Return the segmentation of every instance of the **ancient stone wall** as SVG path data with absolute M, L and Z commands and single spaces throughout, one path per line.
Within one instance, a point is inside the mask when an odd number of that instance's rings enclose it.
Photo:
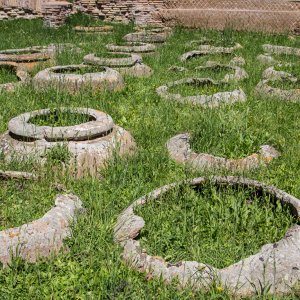
M 41 2 L 38 0 L 0 0 L 0 20 L 6 20 L 18 18 L 32 19 L 33 18 L 41 17 Z
M 157 23 L 162 21 L 159 16 L 159 12 L 164 6 L 164 0 L 97 0 L 77 0 L 75 3 L 76 10 L 84 12 L 93 15 L 98 18 L 108 20 L 106 21 L 128 22 L 132 21 L 137 24 L 152 23 Z
M 46 25 L 56 27 L 64 23 L 65 18 L 69 15 L 78 11 L 86 13 L 103 20 L 117 22 L 128 22 L 132 21 L 136 24 L 152 24 L 164 22 L 170 24 L 180 24 L 184 26 L 202 28 L 216 29 L 221 30 L 227 27 L 230 27 L 236 30 L 243 30 L 273 32 L 291 32 L 300 33 L 300 0 L 76 0 L 72 3 L 64 1 L 50 0 L 0 0 L 0 19 L 25 18 L 31 18 L 44 16 Z

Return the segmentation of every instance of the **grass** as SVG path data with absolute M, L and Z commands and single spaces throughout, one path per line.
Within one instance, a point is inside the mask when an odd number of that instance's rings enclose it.
M 299 79 L 296 81 L 291 81 L 286 79 L 282 80 L 273 81 L 269 84 L 273 87 L 275 87 L 286 90 L 289 89 L 299 89 L 300 87 L 299 81 L 300 79 L 300 72 L 298 64 L 294 63 L 293 64 L 285 66 L 277 66 L 276 65 L 275 70 L 279 71 L 283 71 L 289 73 Z
M 88 177 L 78 180 L 56 172 L 48 163 L 43 169 L 32 162 L 21 163 L 0 161 L 0 169 L 26 170 L 38 173 L 42 177 L 38 182 L 26 183 L 25 189 L 28 193 L 28 203 L 21 209 L 14 211 L 10 204 L 27 198 L 12 186 L 7 194 L 0 199 L 1 207 L 6 206 L 11 212 L 1 209 L 1 218 L 6 220 L 3 228 L 14 226 L 41 216 L 53 205 L 52 188 L 55 183 L 64 184 L 67 189 L 77 194 L 83 201 L 86 211 L 74 225 L 72 238 L 66 241 L 70 251 L 55 257 L 40 260 L 34 265 L 16 259 L 9 267 L 0 271 L 0 299 L 233 299 L 228 293 L 212 289 L 207 293 L 178 290 L 175 285 L 167 287 L 159 280 L 146 280 L 144 275 L 130 270 L 122 261 L 121 250 L 113 241 L 112 232 L 118 214 L 137 198 L 165 184 L 199 176 L 210 176 L 210 172 L 194 172 L 177 164 L 168 157 L 165 144 L 169 138 L 181 132 L 191 132 L 200 150 L 222 156 L 239 157 L 255 152 L 261 144 L 271 143 L 283 154 L 266 168 L 244 172 L 244 176 L 274 185 L 300 198 L 299 152 L 300 128 L 299 116 L 300 104 L 265 99 L 256 96 L 254 90 L 265 68 L 257 63 L 256 56 L 264 52 L 260 45 L 267 43 L 300 47 L 300 39 L 290 40 L 287 35 L 268 35 L 230 31 L 218 32 L 177 28 L 164 46 L 158 48 L 157 54 L 144 58 L 144 62 L 154 70 L 154 76 L 145 79 L 125 77 L 126 88 L 117 93 L 85 91 L 74 95 L 52 89 L 35 91 L 31 86 L 25 86 L 12 93 L 0 93 L 0 132 L 7 130 L 7 123 L 13 117 L 25 112 L 48 107 L 52 109 L 63 107 L 89 107 L 103 111 L 111 115 L 116 123 L 132 133 L 138 146 L 137 154 L 129 159 L 114 158 L 102 173 L 103 180 Z M 155 89 L 165 83 L 183 78 L 185 74 L 167 71 L 171 65 L 181 65 L 191 68 L 205 62 L 210 56 L 203 57 L 198 61 L 180 62 L 178 57 L 194 48 L 185 45 L 190 41 L 205 37 L 216 40 L 227 39 L 239 42 L 243 47 L 230 56 L 214 56 L 224 61 L 230 60 L 231 56 L 243 56 L 247 62 L 245 68 L 250 78 L 238 84 L 248 96 L 247 102 L 211 109 L 207 109 L 165 101 L 156 95 Z M 113 35 L 88 35 L 76 34 L 72 28 L 76 25 L 103 24 L 90 19 L 74 15 L 63 28 L 55 29 L 44 29 L 40 20 L 20 20 L 0 22 L 0 49 L 8 49 L 55 43 L 72 43 L 82 48 L 82 53 L 64 52 L 57 57 L 56 65 L 78 64 L 82 62 L 84 55 L 103 49 L 107 43 L 120 43 L 124 35 L 132 31 L 133 25 L 115 24 Z M 260 228 L 266 233 L 259 235 L 267 240 L 251 240 L 249 252 L 245 247 L 239 231 L 235 244 L 226 242 L 226 252 L 221 260 L 212 254 L 209 261 L 214 265 L 225 264 L 256 250 L 262 242 L 279 238 L 288 224 L 289 216 L 285 213 L 279 214 L 268 208 L 268 199 L 262 199 L 265 203 L 262 207 L 255 198 L 250 206 L 237 201 L 240 195 L 244 199 L 241 193 L 228 194 L 214 195 L 215 202 L 222 200 L 252 214 L 268 212 L 265 217 L 258 215 L 247 221 L 253 229 L 261 221 Z M 221 211 L 206 194 L 189 198 L 190 190 L 181 199 L 191 199 L 191 203 L 180 201 L 156 208 L 149 223 L 148 239 L 154 238 L 161 229 L 169 226 L 170 220 L 160 208 L 165 208 L 171 217 L 185 205 L 188 209 L 181 217 L 195 215 L 195 222 L 200 222 L 203 215 L 194 213 L 198 209 L 190 204 L 208 202 L 207 207 L 212 209 L 211 219 L 216 221 L 214 214 Z M 182 237 L 174 244 L 164 248 L 165 253 L 172 253 L 174 259 L 189 253 L 183 251 L 186 241 L 181 233 L 185 231 L 182 225 L 174 237 Z M 65 161 L 69 157 L 64 149 L 58 149 L 50 157 L 55 161 Z M 297 299 L 297 290 L 288 295 L 280 297 L 257 296 L 256 299 Z M 282 226 L 278 232 L 276 226 L 266 222 L 273 216 Z M 200 255 L 201 245 L 195 244 L 188 250 Z M 215 247 L 221 242 L 214 238 L 213 242 L 205 243 L 211 247 Z M 151 250 L 152 243 L 145 242 L 145 247 Z M 45 67 L 40 65 L 32 74 Z M 162 239 L 156 246 L 163 247 Z M 239 255 L 232 256 L 229 250 Z M 268 235 L 267 227 L 273 233 Z M 239 229 L 238 224 L 230 224 Z M 14 184 L 5 182 L 4 186 Z M 232 174 L 224 171 L 223 175 Z
M 203 37 L 202 39 L 193 41 L 192 42 L 191 44 L 195 47 L 203 45 L 209 45 L 217 47 L 231 47 L 235 46 L 236 42 L 231 40 L 231 39 L 224 38 L 216 40 Z
M 278 80 L 270 81 L 269 84 L 271 87 L 278 88 L 284 90 L 295 89 L 299 89 L 300 87 L 299 81 L 294 81 L 296 82 L 286 79 L 282 79 L 284 80 Z
M 251 191 L 237 190 L 230 188 L 218 189 L 212 186 L 206 186 L 199 191 L 188 187 L 179 187 L 146 206 L 135 212 L 144 219 L 146 224 L 141 232 L 140 239 L 143 247 L 149 250 L 149 254 L 156 256 L 161 256 L 171 263 L 175 263 L 182 260 L 196 261 L 212 265 L 218 268 L 224 268 L 258 251 L 265 244 L 274 242 L 284 237 L 286 231 L 295 221 L 286 207 L 282 207 L 279 202 L 275 207 L 267 195 L 260 197 Z
M 13 82 L 17 82 L 18 80 L 18 76 L 17 78 L 16 73 L 14 69 L 8 66 L 0 66 L 0 84 L 10 83 Z
M 131 56 L 131 54 L 121 53 L 104 52 L 97 52 L 96 51 L 95 56 L 102 58 L 110 58 L 108 59 L 117 58 L 115 59 L 122 58 L 130 58 Z
M 72 126 L 88 122 L 92 120 L 90 116 L 85 114 L 76 113 L 57 110 L 52 110 L 49 114 L 36 116 L 30 119 L 30 123 L 40 126 L 48 126 L 52 127 L 67 126 Z
M 7 228 L 15 227 L 39 218 L 51 208 L 54 204 L 54 200 L 56 193 L 54 188 L 47 180 L 43 180 L 37 185 L 35 182 L 22 180 L 18 181 L 9 180 L 0 182 L 0 200 L 1 198 L 0 207 L 0 230 L 9 229 Z
M 89 73 L 104 72 L 105 70 L 105 68 L 100 66 L 89 66 L 85 67 L 81 67 L 69 69 L 62 69 L 54 70 L 54 73 L 67 74 L 74 74 L 83 75 Z
M 169 88 L 169 92 L 175 94 L 179 94 L 185 97 L 186 96 L 209 95 L 211 95 L 222 91 L 230 91 L 234 90 L 234 87 L 228 84 L 225 84 L 215 85 L 211 83 L 203 83 L 199 84 L 197 83 L 195 84 L 185 84 L 179 85 L 172 87 Z M 201 74 L 201 75 L 206 77 L 207 75 Z

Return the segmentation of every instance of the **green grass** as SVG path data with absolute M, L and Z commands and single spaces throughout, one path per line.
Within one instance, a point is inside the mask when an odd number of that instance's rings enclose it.
M 115 59 L 122 58 L 130 58 L 131 56 L 130 54 L 122 53 L 103 52 L 97 52 L 96 51 L 95 56 L 102 58 L 110 58 L 108 59 L 117 58 Z
M 184 77 L 193 77 L 210 78 L 214 80 L 222 80 L 226 74 L 233 74 L 234 72 L 235 71 L 230 68 L 225 66 L 218 66 L 200 69 L 196 69 L 197 67 L 201 67 L 199 65 L 195 67 L 187 67 L 184 71 L 180 72 L 181 76 Z M 172 71 L 175 72 L 177 71 Z
M 234 86 L 233 86 L 229 84 L 225 84 L 215 85 L 211 83 L 205 83 L 197 84 L 199 83 L 195 84 L 185 84 L 179 85 L 172 87 L 169 88 L 169 92 L 175 94 L 179 94 L 183 96 L 188 96 L 207 95 L 211 95 L 220 92 L 230 91 L 234 90 Z M 206 75 L 202 75 L 201 77 L 206 77 Z
M 5 67 L 0 66 L 0 84 L 8 83 L 13 82 L 17 82 L 18 80 L 18 76 L 17 78 L 16 73 L 14 69 L 8 66 L 9 67 L 5 66 Z
M 232 39 L 224 39 L 222 38 L 217 40 L 206 38 L 205 37 L 199 40 L 196 40 L 191 43 L 191 46 L 197 47 L 198 46 L 205 45 L 209 45 L 217 47 L 231 47 L 235 46 L 236 42 L 231 40 Z
M 168 262 L 175 263 L 182 260 L 196 261 L 212 265 L 218 268 L 224 268 L 259 251 L 264 244 L 274 242 L 284 237 L 286 231 L 295 221 L 287 208 L 283 207 L 278 202 L 275 207 L 268 196 L 259 197 L 252 191 L 235 190 L 231 188 L 218 189 L 212 186 L 206 186 L 199 191 L 185 187 L 179 187 L 146 206 L 138 209 L 136 213 L 144 219 L 146 224 L 141 233 L 140 238 L 143 247 L 148 249 L 151 255 L 164 257 Z
M 56 149 L 49 159 L 49 164 L 42 168 L 32 162 L 22 163 L 0 161 L 0 169 L 26 170 L 35 172 L 42 177 L 37 183 L 26 183 L 24 190 L 28 191 L 28 204 L 25 208 L 13 211 L 11 204 L 27 198 L 13 186 L 0 201 L 11 213 L 1 209 L 1 219 L 6 220 L 3 228 L 14 226 L 41 216 L 53 205 L 52 190 L 53 183 L 63 184 L 82 199 L 87 212 L 74 225 L 72 238 L 67 241 L 70 251 L 51 258 L 42 259 L 34 265 L 17 260 L 9 267 L 0 271 L 0 299 L 233 299 L 225 292 L 216 292 L 213 287 L 207 294 L 200 292 L 195 293 L 190 290 L 178 290 L 174 284 L 167 287 L 159 280 L 146 280 L 144 275 L 130 270 L 122 261 L 121 250 L 113 241 L 112 233 L 118 214 L 137 198 L 165 184 L 199 176 L 210 176 L 209 172 L 194 172 L 175 163 L 168 156 L 165 145 L 169 138 L 181 132 L 190 132 L 194 137 L 193 143 L 198 143 L 198 149 L 214 154 L 237 158 L 257 151 L 260 145 L 270 143 L 283 153 L 281 157 L 265 168 L 244 172 L 244 176 L 274 185 L 300 198 L 299 172 L 300 158 L 299 143 L 300 139 L 299 104 L 265 99 L 255 95 L 255 88 L 265 68 L 257 63 L 256 56 L 263 53 L 261 45 L 267 43 L 300 47 L 299 37 L 293 41 L 286 35 L 268 35 L 230 31 L 218 32 L 176 28 L 166 44 L 158 48 L 157 54 L 144 58 L 144 62 L 154 70 L 154 76 L 144 79 L 125 77 L 126 87 L 122 91 L 114 93 L 105 92 L 96 94 L 88 90 L 74 95 L 51 89 L 35 91 L 31 86 L 23 86 L 14 93 L 0 93 L 0 132 L 7 130 L 7 123 L 13 117 L 25 112 L 48 107 L 52 109 L 69 106 L 74 107 L 89 107 L 103 111 L 111 115 L 116 123 L 132 133 L 138 145 L 138 150 L 135 156 L 129 159 L 114 158 L 102 173 L 103 180 L 88 178 L 76 180 L 67 175 L 63 176 L 51 166 L 51 162 L 66 162 L 69 157 L 64 149 Z M 182 78 L 185 74 L 167 71 L 171 65 L 180 65 L 193 69 L 212 57 L 208 56 L 182 63 L 178 59 L 184 53 L 194 49 L 185 45 L 189 42 L 205 36 L 215 40 L 227 39 L 239 42 L 244 47 L 232 55 L 215 57 L 225 62 L 236 56 L 243 56 L 246 60 L 245 70 L 249 73 L 249 79 L 238 84 L 247 94 L 248 100 L 244 103 L 209 109 L 165 101 L 156 94 L 155 89 L 163 84 Z M 72 43 L 81 48 L 81 53 L 66 51 L 57 56 L 56 65 L 80 64 L 86 54 L 105 51 L 105 44 L 121 42 L 124 35 L 132 31 L 133 25 L 115 24 L 113 35 L 88 35 L 76 34 L 72 27 L 76 25 L 104 24 L 82 16 L 73 16 L 64 27 L 57 29 L 42 28 L 42 20 L 20 20 L 0 22 L 0 49 L 22 48 L 37 45 L 47 45 L 51 43 Z M 233 257 L 227 250 L 222 259 L 211 254 L 210 261 L 213 265 L 225 264 L 253 251 L 263 242 L 279 238 L 288 224 L 288 215 L 269 210 L 267 216 L 260 218 L 259 214 L 251 222 L 262 221 L 261 228 L 267 232 L 259 236 L 267 240 L 251 240 L 250 244 L 256 246 L 248 250 L 244 248 L 240 237 L 235 244 L 227 242 L 226 247 L 238 255 Z M 163 221 L 171 222 L 158 207 L 148 223 L 154 233 L 159 231 Z M 175 245 L 169 245 L 163 250 L 178 258 L 186 250 L 186 239 Z M 268 204 L 262 206 L 254 199 L 253 205 L 240 207 L 252 213 L 264 213 Z M 237 198 L 242 194 L 236 193 L 215 198 L 238 206 Z M 168 215 L 173 216 L 184 204 L 198 203 L 198 198 L 189 203 L 170 204 Z M 221 211 L 208 196 L 202 194 L 201 199 L 206 200 L 214 213 Z M 257 299 L 297 299 L 295 292 L 283 297 L 257 297 Z M 274 214 L 276 222 L 283 221 L 279 232 L 277 227 L 265 222 Z M 189 207 L 182 216 L 195 215 L 195 219 L 201 220 L 201 215 L 192 213 L 197 207 Z M 188 250 L 196 253 L 201 250 L 198 243 Z M 212 248 L 221 242 L 214 238 L 213 243 L 206 243 Z M 152 244 L 145 241 L 145 247 L 151 250 Z M 45 67 L 40 65 L 32 74 Z M 155 245 L 163 248 L 162 242 Z M 216 220 L 216 216 L 211 215 L 212 220 Z M 273 233 L 268 235 L 267 228 Z M 6 186 L 14 183 L 2 183 Z M 232 173 L 224 171 L 223 175 Z M 38 192 L 44 189 L 47 193 Z M 189 195 L 189 190 L 183 198 Z M 231 224 L 239 228 L 238 224 Z
M 80 67 L 72 69 L 59 69 L 54 71 L 55 73 L 66 74 L 76 74 L 81 75 L 89 73 L 104 72 L 105 70 L 105 68 L 101 66 L 88 66 L 86 67 L 80 68 Z
M 300 89 L 300 85 L 299 81 L 291 81 L 287 79 L 282 79 L 284 80 L 277 80 L 271 81 L 267 84 L 272 87 L 277 88 L 284 90 L 295 89 Z
M 79 124 L 88 122 L 92 120 L 90 116 L 85 114 L 76 113 L 64 111 L 56 110 L 52 110 L 49 114 L 36 116 L 30 119 L 29 122 L 36 125 L 41 126 L 59 127 L 60 126 L 70 126 L 77 125 Z
M 34 219 L 37 219 L 43 216 L 48 210 L 54 206 L 54 200 L 56 192 L 53 186 L 46 180 L 41 181 L 38 185 L 32 181 L 26 181 L 22 180 L 18 181 L 9 180 L 7 181 L 0 181 L 0 230 L 8 229 L 9 228 L 19 226 L 25 223 L 30 222 Z
M 297 63 L 293 63 L 293 64 L 285 66 L 275 66 L 275 70 L 279 71 L 283 71 L 291 74 L 295 77 L 298 78 L 298 81 L 294 82 L 295 81 L 285 80 L 281 80 L 283 81 L 277 80 L 278 81 L 273 81 L 269 84 L 273 87 L 277 87 L 278 88 L 287 90 L 288 89 L 299 89 L 300 87 L 300 82 L 299 84 L 300 77 L 300 73 L 299 66 Z
M 235 55 L 233 54 L 226 54 L 216 53 L 218 54 L 199 55 L 196 56 L 191 58 L 184 63 L 182 64 L 185 65 L 189 68 L 197 67 L 203 65 L 206 61 L 210 60 L 211 61 L 219 61 L 225 64 L 229 62 L 231 59 L 235 57 Z M 194 49 L 193 46 L 192 49 Z

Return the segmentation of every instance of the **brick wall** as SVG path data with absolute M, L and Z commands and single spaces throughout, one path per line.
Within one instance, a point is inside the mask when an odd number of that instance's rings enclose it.
M 161 11 L 164 6 L 164 0 L 97 0 L 78 0 L 74 3 L 77 10 L 93 15 L 98 18 L 107 20 L 108 21 L 127 22 L 132 21 L 137 24 L 146 23 L 156 23 L 161 22 L 159 15 L 159 11 Z
M 5 20 L 19 18 L 31 19 L 34 18 L 41 17 L 41 2 L 38 0 L 0 0 L 0 20 Z
M 63 24 L 65 17 L 72 13 L 79 11 L 95 16 L 97 18 L 109 21 L 127 22 L 132 21 L 137 24 L 149 24 L 165 22 L 169 24 L 180 24 L 185 26 L 218 29 L 222 30 L 226 27 L 230 27 L 238 30 L 245 30 L 271 32 L 296 32 L 300 33 L 300 0 L 184 0 L 75 0 L 74 5 L 65 1 L 53 0 L 0 0 L 0 19 L 23 18 L 31 18 L 44 16 L 46 25 L 55 27 Z

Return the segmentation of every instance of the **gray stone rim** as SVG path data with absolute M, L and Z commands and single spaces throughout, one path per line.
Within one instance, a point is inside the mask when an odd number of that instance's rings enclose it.
M 199 51 L 206 51 L 213 54 L 216 53 L 226 53 L 230 54 L 239 49 L 244 48 L 239 43 L 235 43 L 235 45 L 231 47 L 222 47 L 210 45 L 209 44 L 205 45 L 199 45 L 198 48 Z
M 263 80 L 260 81 L 256 87 L 256 93 L 261 96 L 277 99 L 285 101 L 298 102 L 300 101 L 300 89 L 290 89 L 286 90 L 278 88 L 273 88 L 270 84 L 273 80 L 280 81 L 287 80 L 292 82 L 296 82 L 300 83 L 299 79 L 295 77 L 291 74 L 287 72 L 283 71 L 276 71 L 273 66 L 264 71 L 263 76 Z
M 168 83 L 155 89 L 159 96 L 167 100 L 175 101 L 181 103 L 190 103 L 196 105 L 211 107 L 216 107 L 224 103 L 230 104 L 237 102 L 244 102 L 247 98 L 245 93 L 240 89 L 235 90 L 228 92 L 219 92 L 212 95 L 183 96 L 179 94 L 173 94 L 168 91 L 170 87 L 174 87 L 179 85 L 188 84 L 193 84 L 210 83 L 214 85 L 218 85 L 222 84 L 222 82 L 214 80 L 210 78 L 187 78 Z
M 103 66 L 112 67 L 131 67 L 138 63 L 142 63 L 142 59 L 140 55 L 129 53 L 125 53 L 123 54 L 128 56 L 124 58 L 112 58 L 98 57 L 94 55 L 96 54 L 91 54 L 85 55 L 83 59 L 86 64 Z
M 161 25 L 147 26 L 139 25 L 134 27 L 134 30 L 138 32 L 144 32 L 159 33 L 170 33 L 172 32 L 172 28 Z
M 109 90 L 116 90 L 124 88 L 124 82 L 122 76 L 117 71 L 107 67 L 103 67 L 103 71 L 98 72 L 81 74 L 63 73 L 59 73 L 60 70 L 73 70 L 85 68 L 90 66 L 82 64 L 80 65 L 54 66 L 54 67 L 47 68 L 37 73 L 33 79 L 33 84 L 35 88 L 46 88 L 50 86 L 56 85 L 60 88 L 65 88 L 73 92 L 78 91 L 83 85 L 90 86 L 95 86 L 95 89 L 100 87 L 105 88 Z
M 289 229 L 284 238 L 277 242 L 263 246 L 259 252 L 228 267 L 221 269 L 205 264 L 192 261 L 183 261 L 172 264 L 167 263 L 162 257 L 148 255 L 146 250 L 141 248 L 140 242 L 136 240 L 141 230 L 145 225 L 145 221 L 134 212 L 135 208 L 159 199 L 163 194 L 182 184 L 194 187 L 200 187 L 207 183 L 219 186 L 236 186 L 253 189 L 259 193 L 263 192 L 284 204 L 290 206 L 294 215 L 300 220 L 300 200 L 289 194 L 273 186 L 269 186 L 254 180 L 241 177 L 229 176 L 225 177 L 215 176 L 211 178 L 201 177 L 186 182 L 168 184 L 153 191 L 135 201 L 119 215 L 114 230 L 114 240 L 123 247 L 123 259 L 130 268 L 138 271 L 147 273 L 150 278 L 154 277 L 158 279 L 162 278 L 167 285 L 174 280 L 178 281 L 180 287 L 191 287 L 195 290 L 208 289 L 213 283 L 217 283 L 222 287 L 229 290 L 232 294 L 240 296 L 249 296 L 267 288 L 271 294 L 284 293 L 290 292 L 293 286 L 297 284 L 300 278 L 299 268 L 300 264 L 300 254 L 299 250 L 300 238 L 300 225 L 295 225 Z
M 34 46 L 32 47 L 25 48 L 19 49 L 13 49 L 1 50 L 0 53 L 0 61 L 21 62 L 26 62 L 43 61 L 48 60 L 52 58 L 52 54 L 51 51 L 48 51 L 48 47 L 40 46 Z M 17 53 L 21 53 L 22 54 L 15 54 Z M 26 53 L 28 52 L 33 52 L 31 53 Z M 24 53 L 23 55 L 22 53 L 23 51 Z
M 76 26 L 72 29 L 77 32 L 88 33 L 109 33 L 113 31 L 113 26 L 108 25 L 104 25 L 102 26 Z
M 15 179 L 32 180 L 37 180 L 38 178 L 38 176 L 33 173 L 28 172 L 16 171 L 6 171 L 0 170 L 0 179 Z
M 207 65 L 196 67 L 195 70 L 199 70 L 199 71 L 203 70 L 212 69 L 216 68 L 221 67 L 227 68 L 234 71 L 234 74 L 226 74 L 223 79 L 220 80 L 220 82 L 229 83 L 227 82 L 236 81 L 241 81 L 248 78 L 249 77 L 247 71 L 246 73 L 245 69 L 238 66 L 235 66 L 231 64 L 213 63 L 212 62 L 209 66 L 207 63 Z
M 156 50 L 156 46 L 154 44 L 144 43 L 136 43 L 132 42 L 134 43 L 128 43 L 125 45 L 120 45 L 110 44 L 106 45 L 106 49 L 113 52 L 117 52 L 134 53 L 150 53 L 155 51 Z
M 184 53 L 180 58 L 180 61 L 184 62 L 188 60 L 198 56 L 203 56 L 218 53 L 228 54 L 228 55 L 233 53 L 235 49 L 229 51 L 228 49 L 220 47 L 220 48 L 213 49 L 213 47 L 209 46 L 206 47 L 208 48 L 204 48 L 201 50 L 195 50 Z
M 268 44 L 264 44 L 262 47 L 265 52 L 269 54 L 282 54 L 291 55 L 300 56 L 300 48 L 291 47 L 283 46 Z
M 190 142 L 191 136 L 189 133 L 183 133 L 175 136 L 168 140 L 166 146 L 170 157 L 178 163 L 184 164 L 192 168 L 199 170 L 211 170 L 213 171 L 225 169 L 232 171 L 242 171 L 255 169 L 261 166 L 265 166 L 269 163 L 274 159 L 279 157 L 280 153 L 273 147 L 269 145 L 262 145 L 259 151 L 241 159 L 229 159 L 212 155 L 207 153 L 197 153 L 193 151 L 190 146 Z
M 47 257 L 54 253 L 57 254 L 63 246 L 63 240 L 71 235 L 70 226 L 74 219 L 77 212 L 81 212 L 83 210 L 81 200 L 76 196 L 72 194 L 67 194 L 63 195 L 57 195 L 55 199 L 55 207 L 50 210 L 41 218 L 30 223 L 21 226 L 0 231 L 0 261 L 3 265 L 5 267 L 11 262 L 12 258 L 21 257 L 30 262 L 35 262 L 40 257 Z M 0 170 L 0 179 L 29 180 L 37 180 L 39 177 L 32 173 L 16 171 L 4 171 Z
M 30 139 L 44 139 L 48 141 L 66 141 L 71 140 L 76 141 L 92 139 L 107 134 L 112 130 L 114 123 L 110 116 L 100 111 L 87 108 L 64 108 L 60 108 L 61 111 L 66 112 L 84 114 L 92 117 L 96 120 L 73 126 L 59 127 L 39 126 L 29 123 L 30 119 L 37 116 L 47 115 L 52 111 L 49 109 L 45 109 L 24 113 L 10 120 L 8 124 L 9 132 L 19 137 Z
M 125 35 L 123 39 L 128 42 L 135 42 L 154 43 L 163 43 L 166 41 L 167 35 L 166 33 L 159 33 L 159 34 L 151 32 L 133 32 L 135 33 L 130 33 L 126 35 Z
M 66 238 L 71 237 L 71 230 L 70 226 L 75 219 L 76 212 L 82 212 L 82 202 L 78 197 L 72 194 L 56 195 L 55 202 L 55 207 L 50 210 L 41 218 L 30 223 L 18 227 L 0 231 L 0 260 L 4 267 L 5 267 L 11 262 L 12 258 L 19 257 L 32 263 L 36 262 L 39 257 L 47 257 L 53 254 L 58 254 L 63 246 L 63 242 Z

